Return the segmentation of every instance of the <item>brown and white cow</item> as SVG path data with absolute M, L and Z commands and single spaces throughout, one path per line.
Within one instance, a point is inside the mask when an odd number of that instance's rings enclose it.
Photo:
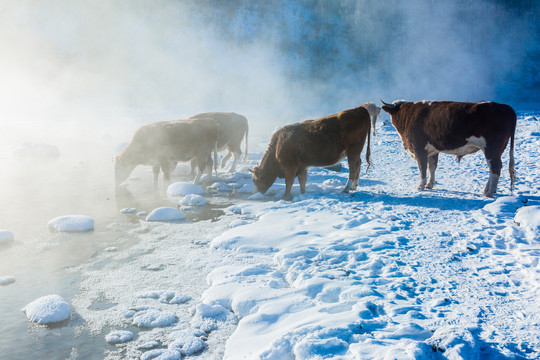
M 367 109 L 365 110 L 368 110 L 371 120 L 373 132 L 374 136 L 376 133 L 376 122 L 381 110 L 381 108 L 377 106 L 376 105 L 376 104 L 372 102 L 368 102 L 361 105 L 363 107 Z
M 347 192 L 357 187 L 361 161 L 360 157 L 367 136 L 368 142 L 366 152 L 366 159 L 369 169 L 370 161 L 370 117 L 368 112 L 363 106 L 343 111 L 337 114 L 328 116 L 315 120 L 308 120 L 283 127 L 273 134 L 268 149 L 262 159 L 261 164 L 253 169 L 253 182 L 259 192 L 265 193 L 278 177 L 285 178 L 286 188 L 283 199 L 289 200 L 292 187 L 295 177 L 298 177 L 301 193 L 305 193 L 307 177 L 307 168 L 311 166 L 327 166 L 335 164 L 340 161 L 346 156 L 349 164 L 349 178 L 343 192 Z
M 222 159 L 220 167 L 223 168 L 230 157 L 233 156 L 233 163 L 228 172 L 235 172 L 238 160 L 242 152 L 241 147 L 242 140 L 245 138 L 244 153 L 243 161 L 245 164 L 248 152 L 248 136 L 249 128 L 247 118 L 233 112 L 205 112 L 189 117 L 188 120 L 195 119 L 211 119 L 215 121 L 220 125 L 217 146 L 219 151 L 227 149 L 228 151 L 227 155 Z
M 401 137 L 405 150 L 417 161 L 421 176 L 421 180 L 418 186 L 419 190 L 432 188 L 435 183 L 435 174 L 439 152 L 456 155 L 459 161 L 463 156 L 481 150 L 484 154 L 490 170 L 490 176 L 483 193 L 490 198 L 496 192 L 502 166 L 501 157 L 510 139 L 509 168 L 512 191 L 515 182 L 514 139 L 516 124 L 516 115 L 513 109 L 508 105 L 491 102 L 472 103 L 443 101 L 406 102 L 401 100 L 390 104 L 384 103 L 383 109 L 391 115 L 391 121 Z M 429 170 L 429 181 L 426 181 L 426 170 Z
M 207 169 L 208 173 L 207 180 L 207 185 L 211 178 L 212 161 L 211 154 L 216 148 L 219 126 L 213 119 L 200 119 L 196 121 L 190 120 L 182 120 L 157 122 L 143 126 L 137 130 L 129 144 L 120 155 L 116 157 L 115 168 L 115 182 L 118 187 L 129 175 L 137 165 L 148 165 L 153 166 L 154 182 L 154 187 L 157 191 L 157 179 L 161 168 L 163 174 L 163 183 L 165 188 L 169 183 L 171 174 L 177 162 L 195 159 L 198 170 L 194 183 L 198 183 L 203 171 Z

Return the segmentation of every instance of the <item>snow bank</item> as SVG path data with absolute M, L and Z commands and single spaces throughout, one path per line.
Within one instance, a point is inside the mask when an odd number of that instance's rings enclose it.
M 201 187 L 197 185 L 191 183 L 183 182 L 177 182 L 168 186 L 167 193 L 170 196 L 184 196 L 194 194 L 200 195 L 205 194 L 205 190 Z
M 483 209 L 486 212 L 492 215 L 499 216 L 497 215 L 504 214 L 515 213 L 517 209 L 525 205 L 525 201 L 521 198 L 514 196 L 501 196 L 494 201 L 484 206 Z
M 170 207 L 161 207 L 155 209 L 146 217 L 146 221 L 154 221 L 158 222 L 173 221 L 177 221 L 185 219 L 186 215 L 178 209 Z
M 14 233 L 8 230 L 0 230 L 0 245 L 4 243 L 6 243 L 14 241 Z
M 133 340 L 134 336 L 132 332 L 123 330 L 119 330 L 117 331 L 113 331 L 108 334 L 105 336 L 105 340 L 109 343 L 114 344 L 122 343 Z
M 179 204 L 187 206 L 200 206 L 205 205 L 208 203 L 207 202 L 203 196 L 195 194 L 189 194 L 180 200 Z
M 24 307 L 22 310 L 26 315 L 30 321 L 40 324 L 47 324 L 61 322 L 67 320 L 70 315 L 70 306 L 63 298 L 57 295 L 48 295 L 39 298 Z
M 13 150 L 12 156 L 19 160 L 53 160 L 57 159 L 60 155 L 60 151 L 56 146 L 48 144 L 42 143 L 33 142 L 29 142 Z
M 60 216 L 53 219 L 48 222 L 48 227 L 50 231 L 55 232 L 79 232 L 90 231 L 94 229 L 94 221 L 91 217 L 84 215 L 67 215 L 65 216 Z
M 520 208 L 513 220 L 520 226 L 529 227 L 534 230 L 535 229 L 540 230 L 540 206 L 536 205 L 534 206 L 529 206 Z
M 6 286 L 11 284 L 15 282 L 16 281 L 15 277 L 11 276 L 0 276 L 0 286 Z
M 158 309 L 152 308 L 148 308 L 135 313 L 132 318 L 132 324 L 141 327 L 165 327 L 173 325 L 177 320 L 177 316 L 173 313 L 167 312 L 163 312 Z

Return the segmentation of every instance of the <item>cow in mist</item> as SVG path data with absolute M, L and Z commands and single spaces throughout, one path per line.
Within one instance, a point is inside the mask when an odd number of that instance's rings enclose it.
M 370 102 L 360 105 L 368 110 L 371 120 L 373 132 L 374 136 L 376 133 L 376 122 L 381 110 L 381 108 L 375 105 L 377 104 Z
M 270 141 L 268 148 L 259 165 L 252 170 L 252 180 L 257 190 L 264 194 L 278 177 L 285 178 L 286 189 L 282 199 L 291 200 L 291 190 L 295 177 L 298 177 L 301 193 L 305 193 L 307 177 L 307 168 L 311 166 L 329 166 L 337 163 L 347 156 L 349 167 L 349 178 L 342 192 L 346 192 L 357 187 L 361 163 L 360 156 L 367 138 L 366 160 L 369 168 L 370 163 L 370 139 L 371 125 L 369 113 L 363 106 L 343 111 L 337 114 L 328 116 L 315 120 L 309 120 L 285 126 L 274 133 Z
M 489 179 L 483 192 L 484 196 L 491 197 L 496 192 L 502 166 L 501 157 L 510 139 L 509 162 L 509 168 L 512 191 L 515 182 L 514 139 L 516 124 L 516 115 L 513 109 L 508 105 L 491 102 L 471 103 L 443 101 L 435 101 L 407 102 L 400 100 L 390 104 L 384 103 L 383 109 L 391 115 L 391 121 L 401 137 L 405 150 L 417 161 L 421 176 L 421 180 L 418 186 L 419 190 L 432 188 L 435 183 L 435 174 L 439 152 L 456 155 L 459 161 L 463 156 L 480 150 L 484 153 L 490 172 Z M 426 171 L 429 171 L 429 181 L 426 181 Z
M 188 120 L 203 119 L 211 119 L 215 121 L 219 124 L 219 128 L 217 146 L 219 151 L 227 149 L 228 152 L 224 158 L 222 159 L 220 167 L 223 168 L 230 157 L 234 155 L 232 165 L 228 172 L 232 173 L 235 172 L 238 160 L 242 152 L 241 147 L 242 140 L 245 138 L 243 163 L 245 163 L 248 152 L 248 136 L 249 128 L 247 118 L 233 112 L 205 112 L 189 117 Z
M 175 167 L 177 162 L 195 160 L 198 171 L 193 183 L 198 183 L 204 169 L 208 170 L 207 185 L 211 179 L 212 160 L 211 155 L 213 150 L 215 158 L 219 126 L 213 119 L 198 119 L 197 121 L 191 120 L 183 120 L 156 122 L 142 127 L 137 130 L 129 144 L 120 155 L 116 157 L 115 168 L 115 182 L 118 187 L 129 175 L 137 165 L 149 165 L 153 167 L 154 187 L 157 191 L 157 179 L 161 168 L 163 174 L 163 183 L 165 188 L 170 182 L 170 176 Z

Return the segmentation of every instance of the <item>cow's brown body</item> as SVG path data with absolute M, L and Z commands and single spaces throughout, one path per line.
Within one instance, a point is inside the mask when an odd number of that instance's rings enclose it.
M 439 152 L 452 154 L 457 156 L 459 160 L 463 156 L 481 150 L 485 155 L 490 171 L 490 176 L 484 191 L 484 196 L 491 196 L 496 192 L 502 166 L 501 157 L 510 139 L 510 158 L 509 167 L 512 190 L 515 181 L 514 160 L 514 138 L 516 123 L 516 114 L 510 106 L 491 102 L 473 103 L 442 101 L 434 102 L 425 101 L 412 103 L 412 102 L 397 101 L 392 104 L 385 104 L 382 108 L 391 115 L 392 123 L 400 135 L 405 149 L 418 163 L 421 179 L 418 189 L 432 188 L 435 183 L 435 172 L 437 165 Z M 426 171 L 430 173 L 429 181 L 426 181 Z
M 128 146 L 116 159 L 115 170 L 115 181 L 117 185 L 124 181 L 137 165 L 148 165 L 153 166 L 154 176 L 154 187 L 157 188 L 157 179 L 160 169 L 162 170 L 164 186 L 170 182 L 170 175 L 177 162 L 195 159 L 199 172 L 194 182 L 198 182 L 203 171 L 207 169 L 209 173 L 207 183 L 210 179 L 212 163 L 211 154 L 216 148 L 219 124 L 210 119 L 200 119 L 196 121 L 190 120 L 182 120 L 158 122 L 143 126 L 137 130 Z
M 315 120 L 308 120 L 298 123 L 285 126 L 273 134 L 267 151 L 263 157 L 260 166 L 253 168 L 253 181 L 258 191 L 265 193 L 278 177 L 285 178 L 286 188 L 283 199 L 291 199 L 290 193 L 295 177 L 298 176 L 301 192 L 304 193 L 307 179 L 307 168 L 311 166 L 327 166 L 332 165 L 347 157 L 349 165 L 349 179 L 342 192 L 346 192 L 357 187 L 361 161 L 360 157 L 367 136 L 366 160 L 370 165 L 370 117 L 368 112 L 364 107 L 359 107 Z
M 217 146 L 219 151 L 227 149 L 228 151 L 227 155 L 221 160 L 221 168 L 223 168 L 230 157 L 233 156 L 233 163 L 229 171 L 230 172 L 234 172 L 239 158 L 242 152 L 241 147 L 242 140 L 245 138 L 244 154 L 243 163 L 246 160 L 248 152 L 248 136 L 249 128 L 247 118 L 233 112 L 207 112 L 192 116 L 187 120 L 196 119 L 211 119 L 217 122 L 220 126 L 218 136 Z

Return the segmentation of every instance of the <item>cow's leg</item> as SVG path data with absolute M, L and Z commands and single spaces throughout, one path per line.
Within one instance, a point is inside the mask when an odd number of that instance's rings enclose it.
M 437 152 L 436 154 L 429 156 L 428 161 L 428 165 L 427 163 L 429 174 L 429 180 L 427 183 L 426 188 L 429 189 L 433 188 L 434 184 L 436 183 L 435 178 L 435 172 L 437 167 L 439 154 Z
M 192 177 L 196 176 L 197 165 L 197 161 L 195 157 L 194 159 L 191 160 L 191 169 L 190 176 Z
M 300 185 L 300 190 L 303 195 L 306 191 L 307 173 L 307 168 L 299 172 L 298 177 L 298 181 Z
M 360 156 L 363 145 L 362 142 L 362 146 L 358 149 L 359 148 L 347 150 L 347 158 L 349 166 L 349 178 L 342 192 L 343 193 L 347 193 L 351 190 L 353 190 L 357 187 L 360 170 L 361 162 Z
M 211 184 L 212 178 L 212 173 L 213 163 L 211 155 L 208 158 L 206 165 L 207 173 L 206 185 L 208 186 Z
M 283 196 L 283 200 L 290 200 L 292 199 L 291 194 L 291 190 L 296 176 L 297 168 L 295 167 L 285 167 L 285 179 L 286 187 L 285 192 Z
M 153 175 L 153 183 L 154 191 L 157 192 L 158 190 L 158 178 L 160 170 L 160 165 L 156 165 L 152 167 Z
M 163 180 L 162 178 L 163 186 L 163 190 L 166 191 L 170 183 L 170 181 L 172 170 L 171 163 L 167 161 L 164 161 L 161 166 L 161 169 L 163 173 Z
M 224 168 L 226 164 L 226 163 L 230 158 L 232 155 L 232 153 L 229 149 L 227 153 L 222 159 L 220 166 L 220 168 Z
M 496 192 L 501 171 L 502 167 L 501 154 L 495 154 L 487 149 L 486 150 L 485 155 L 488 165 L 490 172 L 489 179 L 484 189 L 483 194 L 487 197 L 492 197 Z
M 427 167 L 428 159 L 427 152 L 423 151 L 416 151 L 415 154 L 415 158 L 416 158 L 420 173 L 421 180 L 417 188 L 417 190 L 424 190 L 426 187 L 426 183 Z
M 195 168 L 195 176 L 193 182 L 193 184 L 198 184 L 202 175 L 204 169 L 203 164 L 199 157 L 197 157 L 193 160 L 192 161 L 192 165 L 193 167 L 193 162 L 194 160 L 196 165 L 191 169 Z

